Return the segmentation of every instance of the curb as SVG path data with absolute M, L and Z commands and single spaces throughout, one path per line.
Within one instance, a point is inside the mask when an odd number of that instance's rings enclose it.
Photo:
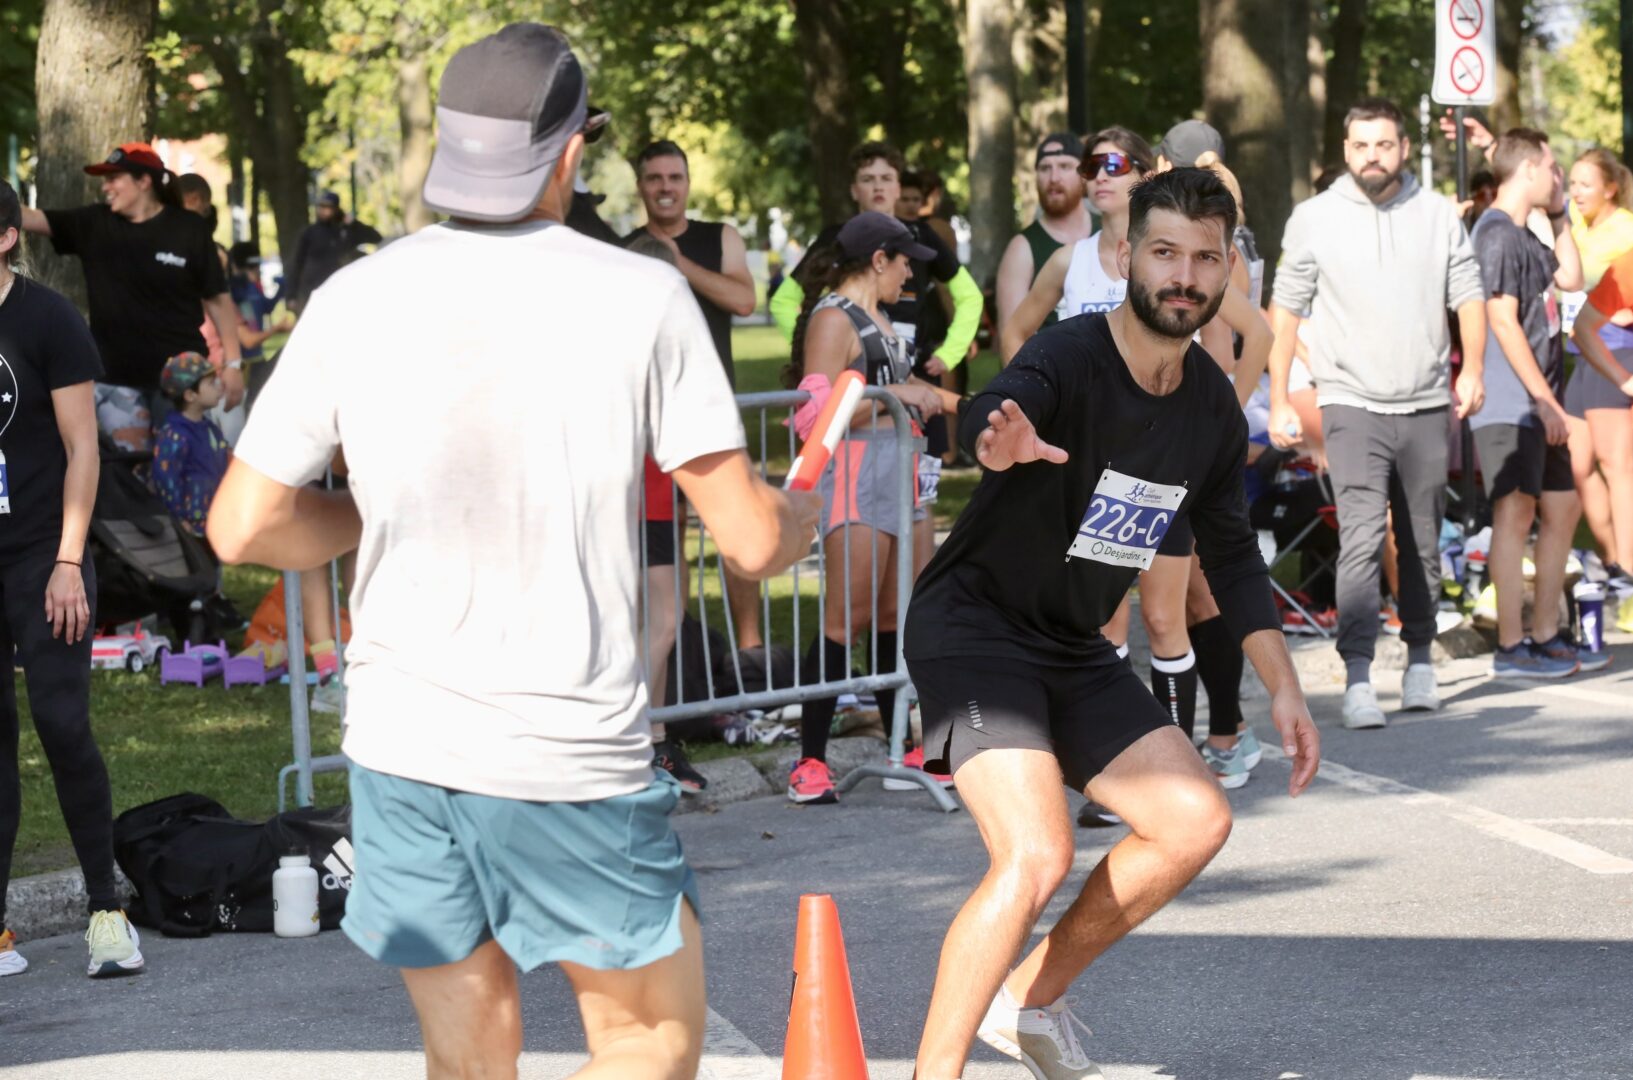
M 7 891 L 7 923 L 21 942 L 83 930 L 88 924 L 88 896 L 81 870 L 73 869 L 24 877 L 11 882 Z M 128 906 L 134 897 L 134 888 L 116 865 L 115 870 L 121 903 Z

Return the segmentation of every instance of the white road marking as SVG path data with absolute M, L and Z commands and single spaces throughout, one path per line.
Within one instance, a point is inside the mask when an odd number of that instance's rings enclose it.
M 1527 818 L 1519 819 L 1531 824 L 1541 826 L 1572 827 L 1633 827 L 1633 818 Z
M 769 1057 L 741 1031 L 711 1007 L 707 1013 L 703 1055 L 699 1071 L 700 1080 L 778 1080 L 780 1069 L 778 1063 Z
M 1400 797 L 1409 803 L 1436 806 L 1451 817 L 1501 839 L 1560 860 L 1594 874 L 1633 874 L 1633 862 L 1532 824 L 1384 777 L 1359 771 L 1328 760 L 1322 760 L 1317 777 L 1368 794 Z M 1279 747 L 1264 745 L 1264 757 L 1286 762 L 1286 757 Z

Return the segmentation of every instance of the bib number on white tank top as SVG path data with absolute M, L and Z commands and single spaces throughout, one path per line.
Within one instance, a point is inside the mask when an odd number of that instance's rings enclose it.
M 1066 555 L 1121 567 L 1132 567 L 1142 571 L 1149 568 L 1186 494 L 1185 486 L 1156 484 L 1109 469 L 1104 470 L 1092 496 L 1086 514 Z

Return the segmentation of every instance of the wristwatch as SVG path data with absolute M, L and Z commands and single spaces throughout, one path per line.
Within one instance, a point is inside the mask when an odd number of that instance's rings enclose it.
M 1556 222 L 1568 217 L 1569 211 L 1568 207 L 1556 212 L 1549 211 L 1547 215 L 1550 221 Z

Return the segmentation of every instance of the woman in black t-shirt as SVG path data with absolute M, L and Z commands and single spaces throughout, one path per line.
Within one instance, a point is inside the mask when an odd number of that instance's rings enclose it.
M 103 428 L 129 449 L 148 449 L 151 424 L 169 410 L 158 390 L 159 374 L 167 358 L 185 351 L 205 352 L 198 309 L 201 302 L 221 337 L 227 359 L 223 376 L 229 409 L 242 400 L 244 389 L 236 313 L 207 224 L 173 203 L 163 162 L 149 145 L 131 142 L 116 149 L 106 161 L 85 167 L 86 172 L 102 179 L 103 202 L 73 209 L 21 211 L 24 230 L 50 237 L 58 254 L 80 256 L 86 277 L 91 329 L 106 368 L 105 382 L 97 387 L 97 412 Z
M 0 977 L 27 968 L 5 923 L 4 903 L 20 816 L 19 713 L 15 690 L 15 668 L 24 668 L 32 718 L 53 774 L 61 810 L 83 871 L 90 902 L 91 975 L 134 974 L 144 966 L 135 935 L 119 906 L 114 868 L 111 798 L 106 768 L 91 733 L 89 702 L 95 574 L 86 552 L 86 538 L 95 498 L 99 461 L 92 386 L 102 371 L 96 347 L 84 321 L 66 298 L 15 273 L 21 214 L 15 191 L 0 180 L 0 665 L 0 951 Z

